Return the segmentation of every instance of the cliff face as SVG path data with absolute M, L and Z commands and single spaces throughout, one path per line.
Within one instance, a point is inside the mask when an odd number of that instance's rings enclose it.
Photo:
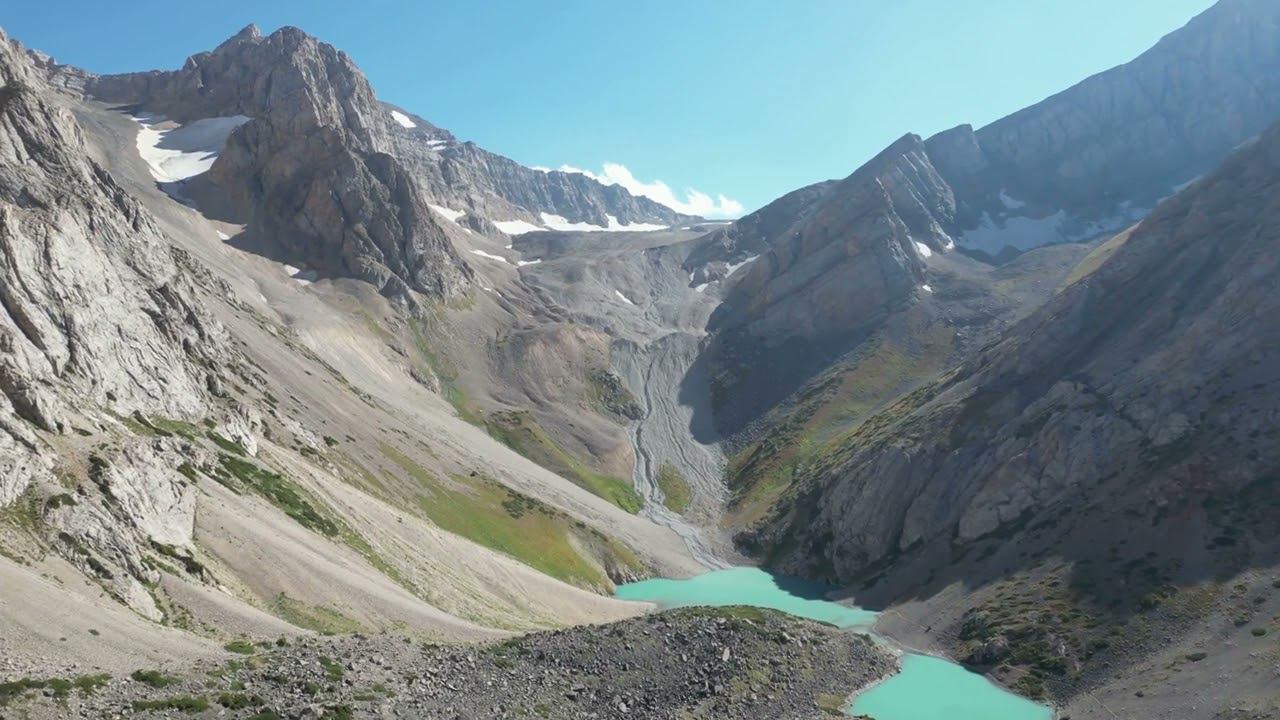
M 1006 245 L 1022 249 L 1046 242 L 1089 237 L 1125 226 L 1187 182 L 1216 166 L 1231 150 L 1280 118 L 1280 46 L 1274 40 L 1280 29 L 1280 6 L 1266 0 L 1223 0 L 1131 62 L 1099 74 L 1045 100 L 973 132 L 967 125 L 929 139 L 929 152 L 954 188 L 963 208 L 958 241 L 996 256 Z
M 1280 307 L 1274 289 L 1280 277 L 1280 126 L 1231 157 L 1219 170 L 1160 206 L 1097 271 L 1078 281 L 959 370 L 874 415 L 801 484 L 789 506 L 746 540 L 768 550 L 781 568 L 823 573 L 847 585 L 865 581 L 892 562 L 899 577 L 946 567 L 986 540 L 1016 538 L 1093 528 L 1101 538 L 1114 523 L 1135 522 L 1214 530 L 1213 506 L 1257 492 L 1271 498 L 1280 452 L 1273 433 L 1280 386 L 1280 326 L 1273 321 Z M 1105 552 L 1096 546 L 1079 551 L 1085 555 Z
M 58 103 L 23 50 L 0 33 L 0 506 L 10 505 L 23 495 L 64 498 L 46 505 L 44 521 L 55 531 L 58 550 L 144 616 L 160 617 L 143 584 L 157 578 L 141 561 L 141 550 L 149 541 L 163 542 L 179 552 L 191 541 L 193 490 L 175 467 L 192 456 L 177 442 L 136 441 L 110 453 L 92 454 L 90 473 L 99 490 L 70 497 L 57 480 L 72 461 L 64 451 L 106 418 L 138 414 L 187 419 L 206 416 L 235 358 L 221 325 L 204 313 L 186 258 L 173 251 L 152 217 L 88 153 L 81 129 L 69 111 Z

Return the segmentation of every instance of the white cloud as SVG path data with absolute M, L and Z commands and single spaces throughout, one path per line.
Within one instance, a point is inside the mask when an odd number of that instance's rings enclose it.
M 601 174 L 564 164 L 558 169 L 563 172 L 583 174 L 605 185 L 620 185 L 634 195 L 646 197 L 681 213 L 710 218 L 732 218 L 740 216 L 745 208 L 741 203 L 722 194 L 713 197 L 693 188 L 686 189 L 682 199 L 664 182 L 660 180 L 648 182 L 637 179 L 627 167 L 618 163 L 604 163 Z

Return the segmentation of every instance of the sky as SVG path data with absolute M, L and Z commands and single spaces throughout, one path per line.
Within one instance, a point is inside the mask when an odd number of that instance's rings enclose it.
M 100 73 L 177 68 L 192 53 L 210 49 L 251 22 L 267 31 L 293 24 L 347 52 L 368 76 L 379 96 L 489 149 L 531 166 L 581 169 L 688 212 L 710 217 L 740 215 L 805 184 L 846 175 L 904 133 L 931 134 L 965 122 L 979 127 L 1135 56 L 1212 4 L 1211 0 L 637 0 L 625 3 L 596 0 L 364 0 L 231 0 L 155 3 L 88 0 L 6 0 L 0 25 L 13 37 L 58 59 Z

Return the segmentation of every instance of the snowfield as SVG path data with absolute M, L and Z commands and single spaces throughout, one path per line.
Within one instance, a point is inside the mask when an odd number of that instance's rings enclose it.
M 406 129 L 412 129 L 417 127 L 415 123 L 406 115 L 393 109 L 390 114 L 394 121 Z
M 489 253 L 479 249 L 473 249 L 469 251 L 475 255 L 507 264 L 511 264 L 509 260 L 499 255 Z
M 225 145 L 231 133 L 250 119 L 245 116 L 235 116 L 206 118 L 169 129 L 161 130 L 155 127 L 165 121 L 160 117 L 138 116 L 134 118 L 141 126 L 136 141 L 139 154 L 147 164 L 154 179 L 162 183 L 180 182 L 208 171 Z
M 749 257 L 738 263 L 729 265 L 726 271 L 725 277 L 726 279 L 734 274 L 737 270 L 758 259 L 759 255 L 754 255 Z
M 547 229 L 522 220 L 508 220 L 506 221 L 494 221 L 493 224 L 504 233 L 508 235 L 517 235 L 532 232 L 537 232 L 544 231 Z
M 601 226 L 585 222 L 572 222 L 561 216 L 544 212 L 539 214 L 547 229 L 565 232 L 645 232 L 666 229 L 666 226 L 660 224 L 642 223 L 622 224 L 614 216 L 606 214 L 608 226 Z

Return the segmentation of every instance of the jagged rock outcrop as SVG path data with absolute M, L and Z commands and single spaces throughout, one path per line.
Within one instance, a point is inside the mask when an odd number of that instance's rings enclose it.
M 1065 544 L 1062 536 L 1107 537 L 1107 528 L 1149 527 L 1156 538 L 1226 532 L 1234 537 L 1274 537 L 1274 525 L 1252 526 L 1251 503 L 1274 508 L 1280 453 L 1275 431 L 1280 396 L 1280 300 L 1274 292 L 1280 273 L 1280 125 L 1231 157 L 1220 169 L 1157 208 L 1098 271 L 1078 281 L 957 371 L 871 417 L 801 482 L 781 511 L 743 541 L 784 569 L 828 576 L 846 585 L 868 581 L 891 563 L 898 590 L 957 566 L 979 543 L 990 539 L 1000 547 L 1046 547 L 1072 560 L 1103 557 L 1105 542 Z
M 88 158 L 80 131 L 70 113 L 47 100 L 21 49 L 5 40 L 0 43 L 0 222 L 0 385 L 7 413 L 34 429 L 53 433 L 70 431 L 64 393 L 125 415 L 139 410 L 183 418 L 201 412 L 207 403 L 207 386 L 220 358 L 220 326 L 194 308 L 191 286 L 153 220 L 102 168 Z M 13 436 L 32 451 L 37 444 L 26 431 Z
M 849 349 L 890 314 L 912 300 L 926 283 L 923 254 L 951 246 L 944 228 L 955 211 L 951 191 L 932 166 L 919 136 L 907 135 L 844 180 L 826 187 L 816 203 L 794 195 L 784 199 L 787 205 L 803 205 L 799 219 L 783 229 L 765 214 L 753 226 L 772 225 L 774 238 L 764 253 L 740 270 L 723 303 L 712 316 L 708 328 L 716 334 L 706 353 L 713 372 L 713 398 L 718 426 L 728 434 L 796 389 L 805 378 Z
M 60 498 L 44 503 L 45 517 L 65 555 L 108 585 L 121 599 L 147 616 L 159 616 L 142 582 L 155 574 L 141 563 L 140 545 L 152 540 L 177 546 L 190 539 L 192 502 L 175 470 L 184 456 L 173 447 L 137 446 L 88 463 L 96 491 L 85 485 L 79 495 L 50 495 L 59 486 L 51 467 L 81 462 L 63 446 L 63 436 L 91 434 L 87 427 L 118 427 L 122 419 L 134 413 L 193 420 L 209 411 L 210 391 L 233 358 L 221 326 L 202 311 L 185 259 L 172 249 L 152 217 L 91 158 L 73 114 L 59 104 L 20 47 L 0 34 L 0 284 L 0 505 L 8 505 L 35 486 L 38 495 Z

